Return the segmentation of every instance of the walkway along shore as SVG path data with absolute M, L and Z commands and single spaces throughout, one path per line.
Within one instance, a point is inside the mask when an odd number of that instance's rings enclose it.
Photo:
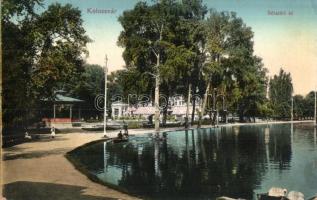
M 77 170 L 65 156 L 66 153 L 86 143 L 102 139 L 103 133 L 101 132 L 88 133 L 79 133 L 57 134 L 54 139 L 48 138 L 21 144 L 11 147 L 3 149 L 3 159 L 2 163 L 3 171 L 3 194 L 7 199 L 22 200 L 68 200 L 72 199 L 81 200 L 105 200 L 124 199 L 128 200 L 137 198 L 120 192 L 99 184 L 92 181 L 83 174 Z M 218 125 L 221 126 L 238 126 L 249 125 L 272 124 L 291 123 L 286 121 L 284 122 L 239 123 Z M 141 134 L 155 132 L 151 129 L 135 129 L 128 132 L 131 134 Z M 161 128 L 162 132 L 167 131 L 180 130 L 180 128 Z M 117 131 L 108 131 L 109 138 L 117 136 Z M 314 121 L 296 121 L 293 123 L 312 122 Z M 204 126 L 201 128 L 208 128 L 212 126 Z

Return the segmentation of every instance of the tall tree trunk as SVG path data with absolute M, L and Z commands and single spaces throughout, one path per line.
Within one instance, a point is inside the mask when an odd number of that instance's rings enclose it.
M 160 78 L 159 66 L 160 64 L 160 51 L 159 49 L 156 55 L 157 59 L 156 68 L 155 85 L 155 132 L 158 134 L 160 130 L 160 111 L 159 100 L 159 96 Z M 162 39 L 162 34 L 164 25 L 162 24 L 160 28 L 159 37 L 159 41 L 163 40 Z
M 192 115 L 191 118 L 191 124 L 192 126 L 195 120 L 195 112 L 196 102 L 196 98 L 194 97 L 192 101 L 193 101 Z
M 217 113 L 218 113 L 217 109 L 216 94 L 216 90 L 215 87 L 212 91 L 213 95 L 213 106 L 212 111 L 213 109 L 212 113 L 213 111 L 212 125 L 214 126 L 216 125 L 217 117 Z
M 158 134 L 159 131 L 160 119 L 160 115 L 159 98 L 159 93 L 160 77 L 158 72 L 155 78 L 155 130 Z M 159 54 L 158 56 L 157 63 L 157 68 L 159 65 Z
M 202 117 L 205 112 L 206 105 L 208 96 L 209 89 L 211 84 L 211 81 L 208 81 L 207 87 L 205 93 L 204 98 L 201 109 L 199 112 L 198 126 L 196 127 L 200 128 L 201 126 L 202 121 Z
M 168 105 L 169 107 L 168 100 L 166 106 L 164 106 L 163 114 L 162 125 L 165 126 L 166 124 L 167 119 Z
M 188 128 L 189 126 L 189 107 L 191 96 L 191 84 L 189 84 L 188 94 L 187 103 L 186 115 L 185 124 L 185 128 Z

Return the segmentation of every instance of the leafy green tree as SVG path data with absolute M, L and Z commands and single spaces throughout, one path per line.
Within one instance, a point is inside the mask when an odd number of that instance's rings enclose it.
M 304 100 L 304 105 L 303 114 L 305 118 L 312 118 L 314 117 L 315 101 L 315 96 L 314 91 L 309 92 L 305 97 Z
M 157 132 L 159 129 L 159 95 L 160 75 L 159 68 L 162 61 L 161 56 L 163 45 L 163 35 L 167 26 L 167 15 L 164 15 L 165 11 L 167 8 L 164 2 L 169 3 L 163 0 L 162 4 L 158 3 L 150 6 L 143 2 L 137 3 L 133 10 L 125 11 L 122 16 L 119 17 L 119 20 L 124 29 L 119 36 L 119 44 L 125 48 L 123 56 L 128 67 L 135 66 L 143 73 L 147 68 L 147 72 L 152 73 L 155 79 L 155 105 L 156 109 L 155 114 L 155 128 Z
M 145 94 L 153 94 L 153 87 L 154 85 L 152 80 L 152 76 L 146 73 L 142 73 L 138 70 L 135 68 L 126 68 L 128 69 L 121 70 L 116 72 L 115 77 L 116 77 L 116 81 L 122 88 L 122 93 L 125 98 L 127 98 L 129 94 L 130 95 L 135 95 L 139 96 Z
M 88 54 L 86 47 L 86 45 L 90 40 L 86 34 L 82 24 L 83 22 L 81 18 L 81 11 L 76 8 L 73 8 L 69 3 L 64 6 L 56 3 L 49 6 L 47 10 L 42 13 L 32 24 L 31 35 L 36 35 L 36 39 L 34 43 L 34 47 L 37 53 L 32 71 L 32 85 L 40 97 L 45 97 L 49 98 L 53 96 L 56 89 L 58 89 L 59 83 L 66 83 L 71 77 L 75 77 L 84 71 L 82 54 L 84 53 Z
M 200 120 L 207 107 L 211 110 L 218 110 L 220 104 L 223 110 L 229 109 L 233 112 L 237 111 L 242 121 L 245 116 L 249 118 L 260 114 L 260 106 L 265 98 L 266 84 L 266 70 L 263 66 L 261 59 L 253 54 L 253 33 L 250 28 L 245 25 L 241 18 L 238 18 L 234 12 L 219 12 L 215 10 L 210 10 L 209 16 L 205 23 L 205 31 L 206 39 L 204 47 L 205 60 L 202 70 L 204 79 L 206 83 L 205 93 L 200 115 Z M 207 97 L 218 96 L 207 102 Z
M 14 127 L 22 127 L 26 126 L 26 122 L 31 112 L 28 112 L 27 107 L 31 109 L 33 106 L 33 99 L 30 99 L 30 73 L 29 73 L 33 63 L 32 60 L 35 54 L 32 48 L 33 40 L 28 36 L 29 32 L 27 24 L 33 19 L 37 17 L 34 11 L 34 6 L 42 3 L 38 0 L 18 2 L 9 0 L 2 2 L 2 17 L 1 21 L 2 25 L 2 31 L 3 67 L 2 65 L 3 72 L 2 76 L 3 84 L 2 98 L 3 114 L 3 126 L 4 134 L 7 134 L 7 128 Z
M 290 73 L 286 73 L 283 69 L 280 69 L 280 71 L 278 75 L 274 75 L 274 77 L 270 79 L 270 86 L 269 95 L 271 106 L 273 110 L 273 117 L 279 119 L 289 119 L 291 115 L 291 101 L 293 90 L 292 79 Z
M 239 83 L 239 88 L 241 92 L 241 97 L 238 101 L 238 111 L 241 121 L 245 116 L 250 120 L 252 117 L 255 121 L 255 116 L 260 116 L 264 114 L 262 105 L 266 103 L 266 99 L 267 77 L 266 76 L 267 70 L 264 68 L 260 58 L 256 57 L 252 57 L 249 64 L 245 68 L 243 74 L 240 78 Z
M 69 95 L 76 97 L 84 101 L 82 107 L 83 112 L 82 113 L 82 117 L 87 118 L 96 117 L 100 118 L 103 114 L 103 112 L 97 109 L 95 105 L 95 99 L 100 95 L 104 95 L 104 73 L 103 68 L 99 65 L 89 64 L 85 64 L 83 73 L 80 74 L 79 77 L 75 76 L 75 80 L 68 82 L 63 83 L 63 89 L 69 93 Z
M 123 55 L 128 68 L 135 66 L 140 73 L 144 73 L 151 74 L 155 80 L 155 97 L 156 115 L 155 126 L 157 131 L 159 124 L 159 94 L 161 91 L 168 96 L 176 89 L 172 87 L 171 81 L 176 82 L 186 77 L 184 73 L 178 73 L 186 71 L 193 59 L 194 55 L 189 47 L 188 37 L 180 37 L 189 34 L 187 33 L 188 23 L 182 25 L 181 21 L 186 23 L 186 19 L 193 18 L 201 15 L 201 1 L 185 1 L 182 3 L 172 0 L 165 0 L 149 5 L 143 2 L 137 3 L 133 10 L 125 11 L 119 20 L 124 30 L 120 35 L 118 43 L 125 48 Z
M 229 24 L 229 23 L 226 17 L 224 17 L 223 13 L 220 13 L 214 10 L 210 10 L 209 16 L 205 24 L 206 44 L 202 45 L 205 49 L 202 48 L 202 50 L 205 55 L 205 61 L 203 67 L 203 71 L 204 79 L 206 82 L 206 87 L 201 109 L 199 113 L 199 118 L 198 127 L 200 127 L 201 123 L 202 116 L 204 115 L 207 104 L 207 99 L 209 95 L 211 90 L 213 90 L 212 86 L 212 82 L 217 75 L 221 76 L 223 68 L 224 68 L 221 64 L 221 59 L 223 59 L 225 55 L 225 46 L 226 38 L 228 33 L 226 28 Z M 211 108 L 214 109 L 216 108 Z
M 2 37 L 3 41 L 3 89 L 4 127 L 28 126 L 25 121 L 31 118 L 35 119 L 40 100 L 44 98 L 53 98 L 55 90 L 65 83 L 79 74 L 83 71 L 83 61 L 82 54 L 87 53 L 86 48 L 86 44 L 90 41 L 82 25 L 81 12 L 77 9 L 68 4 L 63 6 L 59 4 L 50 5 L 47 10 L 39 14 L 34 11 L 34 7 L 38 5 L 42 5 L 42 1 L 38 0 L 24 1 L 17 1 L 9 0 L 4 2 L 2 9 L 3 11 L 2 25 L 3 33 Z
M 178 2 L 172 1 L 161 1 L 150 6 L 143 2 L 137 4 L 133 10 L 127 11 L 118 19 L 124 28 L 117 43 L 126 48 L 123 55 L 128 68 L 134 68 L 141 74 L 152 74 L 155 78 L 155 98 L 159 91 L 168 96 L 178 92 L 187 97 L 189 88 L 193 88 L 193 95 L 197 91 L 205 95 L 200 114 L 200 119 L 209 105 L 207 105 L 207 98 L 214 88 L 218 88 L 215 95 L 222 96 L 226 105 L 223 109 L 227 108 L 234 112 L 237 107 L 241 120 L 245 116 L 249 117 L 259 115 L 263 110 L 260 105 L 265 101 L 266 81 L 266 70 L 263 66 L 261 59 L 253 55 L 253 33 L 235 13 L 210 11 L 208 19 L 204 20 L 206 8 L 201 1 L 188 1 Z M 195 112 L 195 101 L 193 101 L 193 109 Z M 158 20 L 158 13 L 163 14 Z M 162 90 L 157 90 L 159 85 Z M 216 105 L 220 104 L 217 99 Z
M 241 121 L 245 117 L 249 118 L 260 114 L 260 105 L 264 103 L 265 98 L 267 81 L 266 76 L 267 71 L 263 66 L 261 59 L 254 54 L 253 47 L 253 33 L 250 27 L 245 24 L 242 19 L 236 16 L 236 13 L 231 12 L 226 14 L 229 18 L 230 23 L 228 27 L 229 36 L 225 45 L 228 53 L 228 59 L 225 60 L 225 66 L 228 68 L 224 71 L 228 78 L 229 86 L 234 92 L 229 92 L 234 96 L 227 96 L 232 106 L 231 109 L 232 113 L 236 108 Z
M 296 95 L 293 97 L 294 105 L 294 119 L 301 119 L 305 117 L 304 113 L 305 113 L 306 100 L 305 99 L 302 95 Z

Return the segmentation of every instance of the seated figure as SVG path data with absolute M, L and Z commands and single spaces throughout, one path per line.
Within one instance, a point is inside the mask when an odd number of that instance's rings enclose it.
M 25 134 L 25 138 L 28 139 L 32 139 L 28 132 L 26 130 Z
M 117 136 L 118 139 L 123 139 L 123 135 L 121 131 L 121 129 Z

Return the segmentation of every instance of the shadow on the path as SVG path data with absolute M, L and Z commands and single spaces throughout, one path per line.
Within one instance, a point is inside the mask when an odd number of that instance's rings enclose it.
M 113 200 L 118 198 L 102 197 L 83 194 L 86 187 L 57 184 L 49 183 L 35 182 L 19 181 L 8 184 L 4 185 L 4 190 L 3 188 L 4 196 L 9 200 L 65 200 Z
M 28 141 L 28 143 L 43 143 L 48 142 L 61 141 L 65 141 L 71 139 L 69 138 L 58 137 L 58 136 L 54 138 L 50 138 L 52 137 L 49 135 L 45 135 L 47 136 L 41 136 L 40 138 L 36 138 L 32 140 Z
M 69 148 L 58 148 L 54 149 L 46 151 L 32 151 L 25 153 L 14 153 L 6 152 L 3 156 L 3 160 L 7 160 L 24 159 L 39 158 L 41 157 L 48 156 L 52 155 L 63 154 L 69 150 Z
M 14 146 L 6 148 L 3 150 L 6 152 L 17 152 L 25 150 L 31 148 L 29 147 L 25 147 L 17 146 Z

